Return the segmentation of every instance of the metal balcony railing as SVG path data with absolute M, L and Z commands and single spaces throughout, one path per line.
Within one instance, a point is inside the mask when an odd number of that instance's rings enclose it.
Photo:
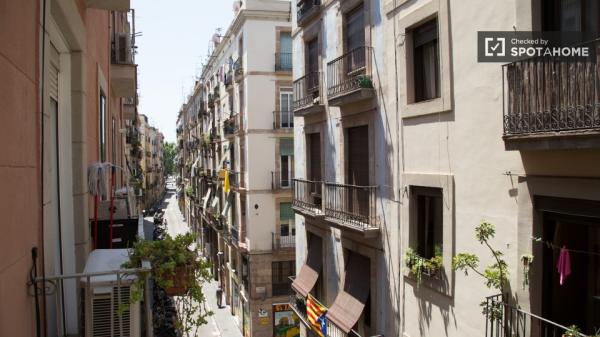
M 278 171 L 273 171 L 275 172 L 271 172 L 272 183 L 271 186 L 272 190 L 289 189 L 292 187 L 293 173 L 294 172 L 286 172 L 288 173 L 282 175 L 282 172 Z
M 236 189 L 243 188 L 244 186 L 243 178 L 243 174 L 239 172 L 231 171 L 228 172 L 229 176 L 229 181 L 231 188 Z
M 243 75 L 243 64 L 241 56 L 238 56 L 238 58 L 234 64 L 233 66 L 234 72 L 234 77 L 235 81 L 240 81 Z
M 294 124 L 293 116 L 293 111 L 274 111 L 273 114 L 273 129 L 288 129 L 293 128 Z
M 102 272 L 69 274 L 45 277 L 40 277 L 33 279 L 31 293 L 37 292 L 41 296 L 45 297 L 48 318 L 47 327 L 52 333 L 62 336 L 66 336 L 77 332 L 68 330 L 77 329 L 86 324 L 91 324 L 87 328 L 95 334 L 119 337 L 129 336 L 134 313 L 131 312 L 130 298 L 132 282 L 136 277 L 143 277 L 145 281 L 144 298 L 142 302 L 142 322 L 148 332 L 152 329 L 152 321 L 151 292 L 149 279 L 151 268 L 137 268 Z M 81 299 L 81 312 L 75 307 L 69 309 L 68 298 L 77 294 L 86 298 Z M 70 322 L 80 322 L 79 326 L 69 326 Z M 83 313 L 88 313 L 89 321 Z
M 240 239 L 239 230 L 237 227 L 232 227 L 230 228 L 231 236 L 231 240 L 234 245 L 239 246 Z
M 299 25 L 303 25 L 304 21 L 316 14 L 320 10 L 321 0 L 303 0 L 298 1 L 297 16 L 297 21 Z
M 225 136 L 230 136 L 236 134 L 239 130 L 239 114 L 236 114 L 223 121 L 223 131 Z
M 348 226 L 363 230 L 371 228 L 377 228 L 379 224 L 376 212 L 376 199 L 377 186 L 359 186 L 346 184 L 328 183 L 324 183 L 324 212 L 326 217 L 331 218 Z
M 294 87 L 294 91 L 293 95 L 294 99 L 293 104 L 293 110 L 297 110 L 304 107 L 314 104 L 315 100 L 320 98 L 320 72 L 310 72 L 294 81 L 293 85 Z
M 275 250 L 290 249 L 294 249 L 295 247 L 295 235 L 289 235 L 283 236 L 277 233 L 272 233 L 272 249 Z
M 552 336 L 561 337 L 569 329 L 566 327 L 506 303 L 502 299 L 502 295 L 494 295 L 486 298 L 485 310 L 486 320 L 485 337 L 548 337 Z M 585 337 L 584 333 L 578 335 Z
M 371 62 L 372 47 L 363 46 L 354 49 L 328 63 L 327 67 L 328 89 L 328 96 L 330 98 L 346 94 L 362 88 L 367 89 L 373 88 L 370 66 Z
M 135 50 L 132 41 L 132 35 L 124 32 L 121 33 L 115 32 L 112 37 L 111 50 L 111 61 L 113 64 L 130 65 L 134 65 L 134 54 Z
M 276 53 L 275 54 L 275 71 L 291 71 L 292 69 L 292 53 L 290 52 L 278 52 Z
M 318 181 L 313 181 L 298 179 L 293 179 L 292 182 L 293 193 L 292 205 L 297 208 L 315 214 L 322 214 L 322 182 Z
M 583 61 L 579 60 L 560 60 L 548 57 L 535 57 L 503 65 L 504 125 L 504 136 L 533 134 L 548 132 L 580 130 L 600 130 L 600 65 L 595 58 Z M 589 43 L 596 49 L 600 48 L 600 40 Z

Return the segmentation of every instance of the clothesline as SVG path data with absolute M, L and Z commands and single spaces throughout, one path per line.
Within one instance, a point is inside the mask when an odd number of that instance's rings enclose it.
M 563 248 L 549 241 L 545 241 L 538 237 L 531 237 L 532 241 L 544 244 L 549 247 L 553 249 L 557 249 L 559 250 Z M 595 256 L 600 256 L 600 252 L 585 251 L 581 250 L 577 250 L 566 248 L 570 253 L 574 253 L 590 255 Z

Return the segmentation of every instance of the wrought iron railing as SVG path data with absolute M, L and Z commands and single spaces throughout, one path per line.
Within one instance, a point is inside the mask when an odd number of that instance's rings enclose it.
M 46 324 L 50 334 L 65 336 L 73 334 L 77 335 L 80 328 L 77 322 L 81 323 L 90 334 L 125 337 L 130 335 L 132 324 L 136 323 L 133 318 L 139 313 L 132 312 L 135 308 L 130 302 L 131 289 L 133 280 L 139 277 L 143 277 L 145 286 L 143 303 L 143 321 L 146 331 L 151 331 L 153 322 L 152 317 L 151 294 L 149 278 L 151 269 L 147 268 L 137 268 L 100 272 L 69 274 L 34 278 L 31 285 L 35 288 L 30 292 L 45 297 L 48 321 Z M 77 306 L 75 299 L 78 294 L 87 298 L 81 300 L 82 307 Z M 97 294 L 102 290 L 101 296 Z M 90 319 L 85 319 L 87 314 Z
M 486 298 L 484 310 L 486 317 L 485 337 L 561 337 L 568 329 L 568 328 L 544 318 L 521 309 L 513 305 L 504 302 L 501 295 L 494 295 Z M 584 333 L 578 335 L 585 337 Z
M 278 71 L 291 71 L 292 69 L 292 53 L 290 52 L 279 52 L 275 53 L 275 70 Z
M 504 123 L 504 135 L 507 136 L 559 131 L 600 129 L 600 65 L 595 58 L 587 60 L 561 60 L 549 57 L 535 57 L 503 65 Z M 600 40 L 589 43 L 597 50 L 600 46 Z
M 305 0 L 303 1 L 298 1 L 297 16 L 297 21 L 300 26 L 303 22 L 303 21 L 310 17 L 316 13 L 320 10 L 321 0 Z
M 294 81 L 294 93 L 293 110 L 297 110 L 304 107 L 311 105 L 316 101 L 314 100 L 320 98 L 320 72 L 314 71 L 315 72 L 310 72 Z
M 231 236 L 231 240 L 234 245 L 238 246 L 240 241 L 239 229 L 236 227 L 232 227 L 230 228 Z
M 322 182 L 318 181 L 313 181 L 298 179 L 292 179 L 293 196 L 292 203 L 293 206 L 304 211 L 316 214 L 322 214 Z
M 325 192 L 324 209 L 325 216 L 341 222 L 345 225 L 347 225 L 361 229 L 375 228 L 379 227 L 378 218 L 376 214 L 377 186 L 359 186 L 346 184 L 330 183 L 324 183 Z
M 289 249 L 294 249 L 295 247 L 295 235 L 289 234 L 291 235 L 281 235 L 277 233 L 272 233 L 272 249 L 274 250 Z
M 223 121 L 223 131 L 225 136 L 231 136 L 235 134 L 239 131 L 239 114 L 236 114 Z
M 275 171 L 271 173 L 272 182 L 271 186 L 272 190 L 288 189 L 292 187 L 293 173 L 294 172 L 286 172 L 283 176 L 281 171 Z
M 236 81 L 239 81 L 243 75 L 243 65 L 241 56 L 239 56 L 233 66 L 234 72 L 234 77 Z
M 243 177 L 240 172 L 230 171 L 228 172 L 229 176 L 229 181 L 231 188 L 238 189 L 241 187 L 243 187 Z
M 371 63 L 372 47 L 363 46 L 354 49 L 328 63 L 327 67 L 328 89 L 328 97 L 334 97 L 349 93 L 360 88 L 369 89 L 373 87 L 371 72 Z
M 273 114 L 273 129 L 288 129 L 293 128 L 294 124 L 293 115 L 293 111 L 274 111 Z

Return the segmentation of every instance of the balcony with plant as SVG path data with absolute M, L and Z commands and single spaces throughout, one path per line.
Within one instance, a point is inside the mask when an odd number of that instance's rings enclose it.
M 329 105 L 339 106 L 357 102 L 375 97 L 375 92 L 374 88 L 371 68 L 372 48 L 367 46 L 362 46 L 349 51 L 341 56 L 328 63 L 327 67 L 328 89 L 328 99 Z

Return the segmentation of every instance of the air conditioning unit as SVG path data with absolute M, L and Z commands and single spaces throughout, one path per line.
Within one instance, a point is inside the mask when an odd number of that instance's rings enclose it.
M 81 281 L 84 317 L 82 330 L 85 337 L 110 337 L 114 336 L 133 337 L 141 337 L 140 306 L 139 302 L 129 305 L 132 283 L 137 277 L 133 275 L 122 275 L 119 282 L 116 274 L 82 277 Z M 84 274 L 92 274 L 119 270 L 124 262 L 128 261 L 128 249 L 98 249 L 91 252 L 84 270 Z M 123 310 L 120 312 L 120 305 Z

